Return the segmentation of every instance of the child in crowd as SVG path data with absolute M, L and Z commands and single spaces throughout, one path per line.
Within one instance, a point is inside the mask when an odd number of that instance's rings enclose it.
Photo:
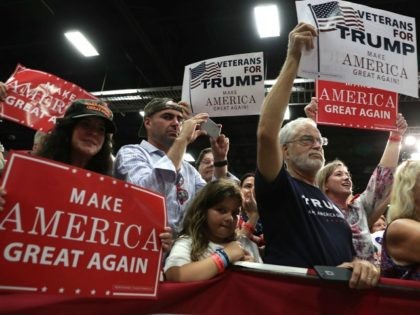
M 240 242 L 236 240 L 235 230 L 242 201 L 242 195 L 239 187 L 235 182 L 225 179 L 218 179 L 207 184 L 195 197 L 187 211 L 180 237 L 176 241 L 165 263 L 164 272 L 167 280 L 174 281 L 197 281 L 209 279 L 224 271 L 229 264 L 240 260 L 262 262 L 261 257 L 252 257 L 249 252 L 255 252 L 253 248 L 243 248 Z

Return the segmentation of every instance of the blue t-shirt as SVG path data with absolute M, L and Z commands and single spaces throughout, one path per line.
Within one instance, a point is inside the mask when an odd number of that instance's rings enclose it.
M 264 234 L 266 245 L 264 259 L 265 263 L 300 267 L 311 268 L 315 265 L 328 265 L 333 266 L 352 261 L 355 254 L 352 242 L 351 230 L 342 213 L 318 188 L 294 178 L 283 167 L 275 180 L 271 183 L 267 183 L 258 170 L 255 179 L 255 188 L 257 204 L 264 229 Z

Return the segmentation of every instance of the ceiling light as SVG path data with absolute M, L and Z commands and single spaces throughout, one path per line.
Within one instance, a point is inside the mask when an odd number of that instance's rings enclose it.
M 70 41 L 73 46 L 86 57 L 90 57 L 99 55 L 99 54 L 95 48 L 81 32 L 77 31 L 71 31 L 65 33 L 66 38 Z
M 254 14 L 259 35 L 262 38 L 269 37 L 273 37 L 280 36 L 280 31 L 279 18 L 278 9 L 277 5 L 265 5 L 263 6 L 258 6 L 254 8 Z
M 135 94 L 140 92 L 144 90 L 134 89 L 121 89 L 119 90 L 114 90 L 100 91 L 92 92 L 90 93 L 96 96 L 117 95 L 122 95 L 131 94 Z

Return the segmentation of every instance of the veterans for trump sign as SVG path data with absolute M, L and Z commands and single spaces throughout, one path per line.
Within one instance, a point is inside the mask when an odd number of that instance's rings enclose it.
M 141 297 L 156 298 L 161 266 L 162 251 L 159 236 L 165 226 L 166 214 L 163 196 L 113 178 L 68 165 L 20 153 L 12 152 L 8 160 L 4 174 L 2 185 L 7 191 L 5 208 L 0 214 L 0 290 L 97 297 Z
M 51 74 L 44 72 L 27 68 L 21 65 L 18 65 L 11 77 L 6 81 L 7 89 L 7 96 L 4 102 L 0 102 L 0 116 L 31 128 L 38 130 L 48 131 L 54 126 L 56 119 L 63 116 L 66 109 L 75 99 L 96 99 L 96 97 L 74 84 Z
M 303 77 L 342 82 L 377 88 L 411 96 L 418 97 L 418 69 L 416 31 L 416 26 L 414 18 L 345 1 L 315 0 L 296 1 L 298 21 L 312 24 L 319 30 L 317 38 L 314 40 L 315 48 L 302 54 L 298 75 Z
M 396 123 L 398 111 L 398 94 L 396 93 L 377 89 L 321 80 L 317 80 L 316 87 L 318 102 L 318 110 L 317 121 L 319 124 L 340 126 L 344 127 L 379 130 L 396 130 Z
M 189 65 L 185 67 L 182 91 L 182 100 L 189 101 L 192 109 L 193 113 L 207 112 L 211 116 L 231 116 L 256 115 L 260 113 L 260 109 L 264 98 L 263 59 L 263 53 L 253 53 L 227 56 L 200 61 Z

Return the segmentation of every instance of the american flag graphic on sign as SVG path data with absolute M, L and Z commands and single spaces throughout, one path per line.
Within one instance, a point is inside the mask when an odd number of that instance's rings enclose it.
M 351 7 L 343 5 L 336 1 L 332 1 L 317 5 L 313 5 L 312 8 L 317 20 L 319 29 L 322 32 L 337 30 L 336 25 L 342 25 L 351 28 L 355 28 L 359 30 L 364 31 L 364 26 L 363 21 L 357 11 Z
M 207 63 L 203 62 L 198 65 L 190 70 L 190 77 L 191 79 L 190 84 L 190 88 L 193 89 L 199 86 L 200 85 L 202 80 L 204 80 L 214 78 L 221 78 L 221 72 L 220 68 L 215 62 L 211 62 Z

